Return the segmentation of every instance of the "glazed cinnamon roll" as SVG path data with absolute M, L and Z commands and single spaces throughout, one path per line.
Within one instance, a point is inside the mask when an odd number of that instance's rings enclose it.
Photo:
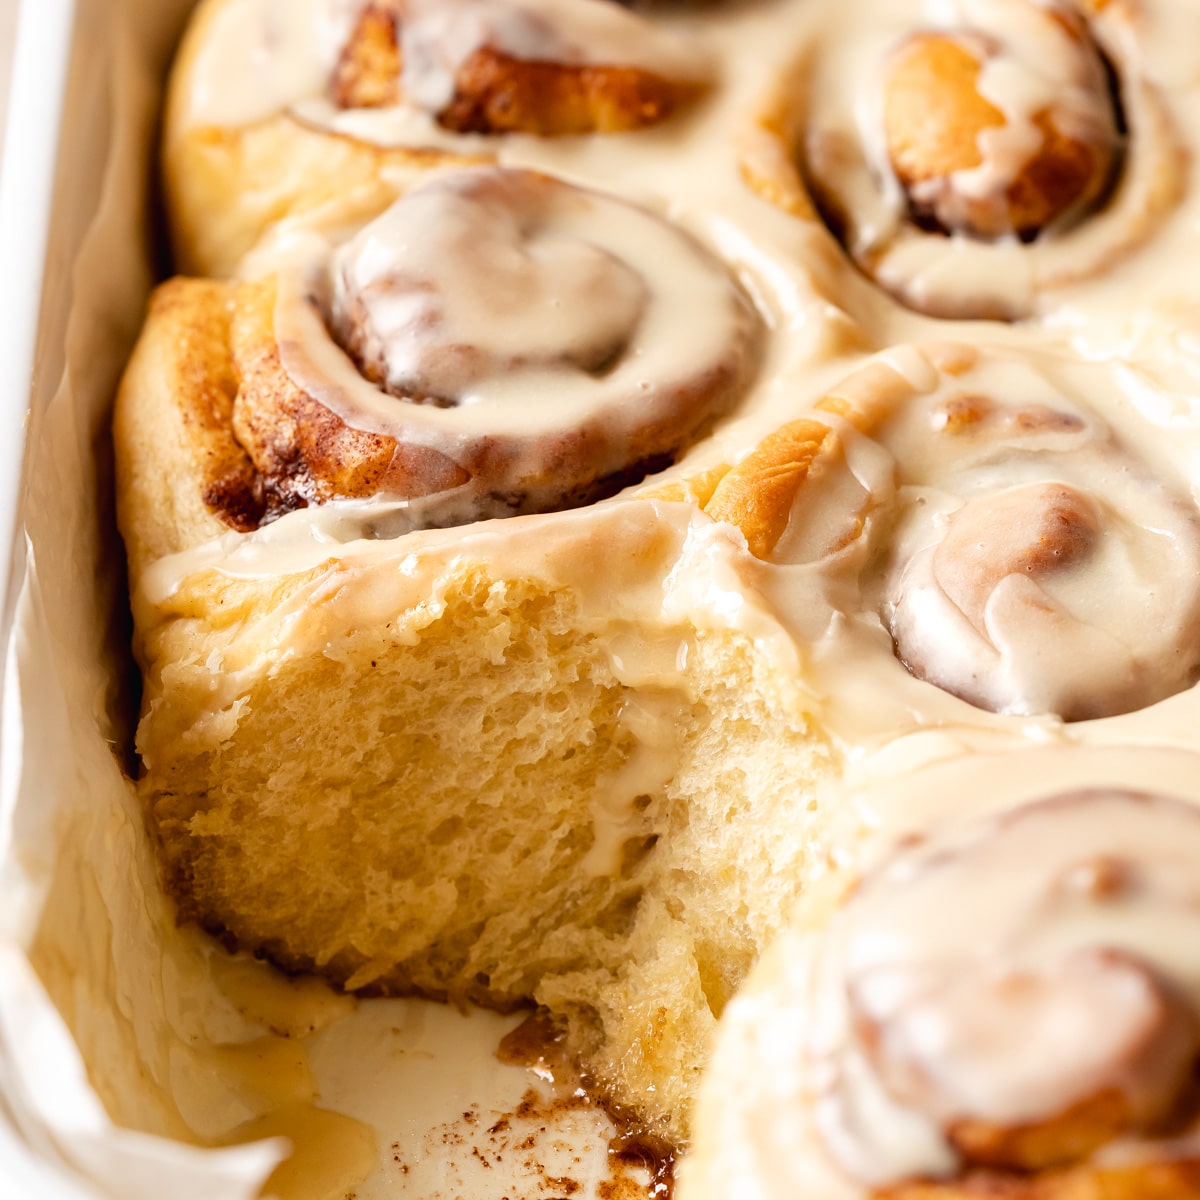
M 821 562 L 851 590 L 837 593 L 845 611 L 877 614 L 909 673 L 979 707 L 1006 714 L 1054 714 L 1071 721 L 1129 712 L 1191 687 L 1200 668 L 1200 519 L 1186 490 L 1167 481 L 1092 410 L 1065 394 L 1028 359 L 953 344 L 886 351 L 819 400 L 812 416 L 781 428 L 698 497 L 711 517 L 737 525 L 753 555 L 773 563 Z M 862 434 L 869 436 L 875 457 L 865 469 Z
M 211 394 L 227 397 L 227 423 L 213 432 L 215 451 L 200 464 L 199 491 L 213 517 L 243 532 L 305 504 L 372 498 L 391 507 L 394 531 L 574 507 L 602 497 L 666 464 L 730 408 L 753 372 L 759 320 L 732 276 L 697 241 L 643 208 L 529 172 L 479 168 L 433 176 L 340 243 L 316 232 L 287 233 L 284 263 L 268 254 L 262 276 L 231 285 L 177 279 L 160 291 L 126 390 L 126 406 L 162 412 L 164 399 L 183 419 Z
M 740 864 L 731 843 L 768 844 L 780 865 L 801 857 L 803 842 L 780 847 L 775 831 L 793 805 L 796 772 L 825 776 L 834 757 L 786 670 L 786 637 L 767 615 L 742 604 L 714 614 L 708 602 L 736 587 L 735 546 L 695 511 L 624 496 L 581 507 L 672 458 L 736 403 L 755 368 L 760 319 L 721 260 L 669 221 L 633 204 L 532 173 L 484 167 L 435 175 L 357 230 L 293 221 L 256 255 L 239 283 L 177 278 L 159 288 L 118 397 L 115 425 L 119 524 L 126 544 L 142 686 L 139 793 L 178 915 L 291 971 L 316 971 L 347 990 L 473 1000 L 504 1009 L 540 1003 L 571 1025 L 570 1045 L 610 1097 L 659 1134 L 680 1140 L 717 1004 L 736 987 L 766 928 L 779 924 L 783 892 Z M 750 812 L 740 810 L 738 782 L 775 756 L 789 762 Z M 739 730 L 719 757 L 707 749 Z
M 380 179 L 421 172 L 429 164 L 492 156 L 488 140 L 464 141 L 458 134 L 560 136 L 637 130 L 660 122 L 701 93 L 708 73 L 694 47 L 606 0 L 350 0 L 306 0 L 300 5 L 273 0 L 211 0 L 199 9 L 176 65 L 166 132 L 165 159 L 172 221 L 180 264 L 189 273 L 227 274 L 269 224 L 290 212 L 317 208 L 333 197 L 369 190 Z
M 899 486 L 891 535 L 894 558 L 870 584 L 901 661 L 916 675 L 982 707 L 1001 712 L 1053 712 L 1071 721 L 1138 709 L 1192 685 L 1200 662 L 1200 522 L 1187 492 L 1162 485 L 1158 473 L 1086 411 L 1050 395 L 1017 400 L 999 371 L 987 391 L 955 391 L 910 406 L 909 419 L 879 433 L 898 452 Z M 905 443 L 933 434 L 924 446 Z
M 793 78 L 788 78 L 767 107 L 760 132 L 784 143 L 785 155 L 771 168 L 760 155 L 747 159 L 746 178 L 770 199 L 787 204 L 804 191 L 861 271 L 908 307 L 936 317 L 1016 319 L 1052 312 L 1065 287 L 1109 272 L 1123 257 L 1154 236 L 1186 186 L 1179 138 L 1138 43 L 1148 19 L 1119 5 L 1080 5 L 1064 0 L 957 0 L 949 5 L 859 0 L 823 17 Z
M 762 1200 L 802 1195 L 927 1200 L 987 1195 L 1014 1197 L 1192 1197 L 1200 1187 L 1195 1079 L 1200 1050 L 1200 1012 L 1196 952 L 1200 818 L 1194 799 L 1121 787 L 1071 790 L 917 838 L 848 887 L 831 915 L 803 905 L 793 928 L 768 955 L 728 1014 L 700 1118 L 703 1150 L 681 1189 L 686 1200 L 737 1194 Z

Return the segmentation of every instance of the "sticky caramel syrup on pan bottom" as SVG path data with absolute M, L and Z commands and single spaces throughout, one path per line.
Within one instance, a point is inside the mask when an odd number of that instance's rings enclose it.
M 528 1090 L 516 1115 L 526 1118 L 544 1116 L 549 1118 L 571 1109 L 589 1108 L 602 1110 L 612 1122 L 615 1131 L 609 1142 L 609 1159 L 613 1178 L 599 1185 L 599 1200 L 672 1200 L 676 1151 L 669 1142 L 645 1128 L 644 1123 L 628 1110 L 614 1104 L 567 1052 L 567 1030 L 561 1021 L 541 1010 L 531 1013 L 528 1018 L 502 1039 L 496 1054 L 502 1063 L 525 1067 L 554 1086 L 554 1094 L 546 1099 L 532 1089 Z

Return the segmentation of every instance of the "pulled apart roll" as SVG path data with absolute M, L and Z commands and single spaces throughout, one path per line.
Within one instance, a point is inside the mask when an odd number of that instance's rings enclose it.
M 760 323 L 739 287 L 722 265 L 690 237 L 645 209 L 529 172 L 478 167 L 431 177 L 339 245 L 314 232 L 290 237 L 283 267 L 271 256 L 262 277 L 234 285 L 177 279 L 160 291 L 130 372 L 124 404 L 142 412 L 136 437 L 165 436 L 178 421 L 200 435 L 193 452 L 204 457 L 203 497 L 214 519 L 243 532 L 298 506 L 350 498 L 387 501 L 391 532 L 572 507 L 593 501 L 670 462 L 734 403 L 752 373 Z
M 607 0 L 299 0 L 206 0 L 194 18 L 173 74 L 163 153 L 175 247 L 186 272 L 227 275 L 273 221 L 370 187 L 379 180 L 437 164 L 492 156 L 493 146 L 457 134 L 577 135 L 635 130 L 661 122 L 703 90 L 708 73 L 694 48 Z
M 692 239 L 641 208 L 530 173 L 482 168 L 436 176 L 340 243 L 310 226 L 281 229 L 269 272 L 240 283 L 178 279 L 161 287 L 119 393 L 115 425 L 119 521 L 126 544 L 143 692 L 140 792 L 179 914 L 289 970 L 315 970 L 348 990 L 470 999 L 506 1009 L 537 1002 L 571 1023 L 570 1042 L 603 1092 L 675 1142 L 684 1138 L 691 1096 L 718 1013 L 801 885 L 812 815 L 796 780 L 816 788 L 836 762 L 791 669 L 794 646 L 766 611 L 743 602 L 733 543 L 692 509 L 623 498 L 562 513 L 669 459 L 732 403 L 753 364 L 758 320 L 729 273 Z
M 1095 413 L 1055 386 L 1031 359 L 955 345 L 898 348 L 878 356 L 818 401 L 813 416 L 785 426 L 724 475 L 709 475 L 699 499 L 711 517 L 737 525 L 754 555 L 776 564 L 815 562 L 833 584 L 825 589 L 844 613 L 863 623 L 878 614 L 901 661 L 913 675 L 983 708 L 1005 714 L 1054 714 L 1071 722 L 1133 711 L 1191 686 L 1200 670 L 1200 519 L 1185 488 L 1173 486 Z
M 1195 747 L 1200 659 L 1200 299 L 1187 269 L 1200 252 L 1200 157 L 1179 148 L 1197 137 L 1199 0 L 790 0 L 619 5 L 610 0 L 203 0 L 181 48 L 165 118 L 164 165 L 178 265 L 190 273 L 158 289 L 116 403 L 117 497 L 143 685 L 137 789 L 178 916 L 279 966 L 363 995 L 421 995 L 510 1009 L 539 1006 L 597 1096 L 694 1157 L 683 1200 L 1200 1200 L 1195 1150 L 1200 987 L 1195 963 L 1200 774 Z M 696 1139 L 692 1101 L 729 1008 Z M 939 343 L 933 317 L 965 319 Z M 773 942 L 743 1001 L 730 1001 Z
M 683 1200 L 734 1195 L 760 1200 L 809 1195 L 834 1200 L 871 1196 L 900 1200 L 961 1200 L 973 1196 L 1185 1200 L 1200 1193 L 1200 1131 L 1194 1085 L 1200 1057 L 1200 967 L 1196 928 L 1200 915 L 1200 814 L 1194 800 L 1119 788 L 1088 788 L 1055 794 L 917 838 L 853 883 L 842 876 L 843 897 L 831 915 L 810 904 L 764 960 L 728 1014 L 699 1121 L 711 1140 L 684 1180 Z
M 761 132 L 783 142 L 784 154 L 765 170 L 761 153 L 748 160 L 745 175 L 762 194 L 792 210 L 821 215 L 859 269 L 904 305 L 933 317 L 1013 319 L 1051 313 L 1064 287 L 1102 275 L 1153 234 L 1184 191 L 1183 157 L 1164 102 L 1145 71 L 1129 28 L 1133 18 L 1125 5 L 1079 5 L 1063 0 L 955 0 L 948 4 L 852 0 L 815 32 L 793 77 L 783 81 L 762 115 Z

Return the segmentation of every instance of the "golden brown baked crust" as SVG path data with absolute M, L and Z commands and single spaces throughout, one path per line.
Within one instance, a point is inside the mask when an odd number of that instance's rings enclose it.
M 160 287 L 150 302 L 146 330 L 127 368 L 115 409 L 114 428 L 118 475 L 124 483 L 119 498 L 121 522 L 133 568 L 219 534 L 228 528 L 255 528 L 264 511 L 262 488 L 249 458 L 232 434 L 232 414 L 238 383 L 230 353 L 231 296 L 227 285 L 208 281 L 174 280 Z
M 480 50 L 462 67 L 456 99 L 439 117 L 440 123 L 458 132 L 521 132 L 547 136 L 626 132 L 658 124 L 696 97 L 701 90 L 697 85 L 677 83 L 632 67 L 583 66 L 574 68 L 544 63 L 525 63 L 488 50 Z
M 1186 154 L 1158 81 L 1135 49 L 1144 15 L 1127 5 L 1032 4 L 1014 0 L 963 10 L 898 9 L 879 0 L 854 0 L 854 12 L 803 41 L 789 69 L 775 78 L 739 148 L 742 177 L 760 197 L 805 223 L 822 222 L 840 249 L 874 285 L 909 309 L 936 317 L 1016 320 L 1055 313 L 1077 283 L 1107 280 L 1127 257 L 1151 243 L 1184 195 Z M 841 303 L 868 305 L 843 289 Z
M 695 82 L 672 80 L 637 67 L 595 64 L 578 65 L 518 59 L 486 45 L 474 52 L 456 73 L 454 97 L 437 113 L 437 123 L 454 132 L 491 134 L 518 133 L 551 136 L 625 132 L 658 124 L 702 91 Z M 371 4 L 365 9 L 339 61 L 333 85 L 335 102 L 342 108 L 379 107 L 402 102 L 404 96 L 399 77 L 404 66 L 398 33 L 404 20 L 402 0 Z
M 298 386 L 283 367 L 274 322 L 276 280 L 268 279 L 236 286 L 230 351 L 240 388 L 232 417 L 232 432 L 248 453 L 266 485 L 284 508 L 313 501 L 318 503 L 341 497 L 361 497 L 377 494 L 387 476 L 389 492 L 405 500 L 459 487 L 471 479 L 468 471 L 431 447 L 401 444 L 395 438 L 351 426 Z
M 802 419 L 788 424 L 764 438 L 750 453 L 733 465 L 719 464 L 694 477 L 644 489 L 643 494 L 657 498 L 695 503 L 714 520 L 735 525 L 745 536 L 749 550 L 756 558 L 767 560 L 787 528 L 798 498 L 805 487 L 821 488 L 822 472 L 844 469 L 838 433 L 820 420 Z M 813 409 L 841 418 L 861 433 L 869 434 L 919 391 L 908 377 L 887 361 L 873 359 L 817 401 Z M 947 375 L 956 376 L 969 369 L 977 360 L 976 352 L 963 344 L 932 344 L 925 349 L 931 363 Z M 862 530 L 861 520 L 854 522 L 851 539 Z
M 770 435 L 720 481 L 703 509 L 716 521 L 726 521 L 739 527 L 745 535 L 751 553 L 762 560 L 768 558 L 784 529 L 800 488 L 804 486 L 820 455 L 830 453 L 836 437 L 831 430 L 815 421 L 796 421 Z
M 166 197 L 177 270 L 185 274 L 227 276 L 273 224 L 286 216 L 314 211 L 331 202 L 370 194 L 381 186 L 402 187 L 401 180 L 416 181 L 434 168 L 490 161 L 495 153 L 477 141 L 427 145 L 411 135 L 386 145 L 335 128 L 287 108 L 239 122 L 210 121 L 192 111 L 195 77 L 223 16 L 238 0 L 210 0 L 200 5 L 188 29 L 173 68 L 164 121 L 163 164 Z M 624 132 L 660 123 L 701 94 L 705 87 L 694 79 L 670 78 L 638 65 L 552 62 L 520 59 L 485 44 L 468 57 L 456 74 L 455 93 L 435 118 L 448 133 L 502 134 L 516 132 L 547 136 Z M 366 6 L 331 71 L 326 90 L 330 102 L 346 111 L 370 112 L 405 102 L 399 76 L 404 63 L 398 38 L 403 4 L 376 2 Z
M 317 209 L 333 201 L 345 203 L 357 195 L 368 205 L 383 191 L 394 195 L 398 179 L 416 180 L 438 165 L 486 160 L 485 154 L 416 147 L 384 147 L 310 127 L 286 114 L 269 115 L 241 127 L 189 126 L 186 122 L 192 74 L 207 39 L 230 0 L 212 0 L 199 6 L 184 36 L 172 70 L 165 107 L 162 170 L 175 267 L 179 275 L 231 276 L 240 260 L 273 224 L 285 216 Z
M 173 137 L 169 132 L 163 149 L 163 167 L 176 269 L 186 275 L 231 276 L 244 256 L 275 223 L 287 216 L 318 210 L 330 203 L 346 204 L 356 197 L 363 207 L 370 207 L 378 196 L 394 192 L 398 177 L 415 182 L 431 169 L 449 164 L 485 161 L 485 156 L 401 147 L 381 148 L 347 137 L 314 131 L 288 117 L 276 117 L 236 130 L 208 128 Z
M 340 109 L 382 107 L 397 103 L 401 98 L 400 77 L 403 65 L 398 36 L 398 7 L 395 3 L 372 2 L 365 7 L 348 41 L 343 49 L 334 72 L 331 89 L 334 102 Z
M 998 238 L 1014 234 L 1028 240 L 1070 212 L 1093 202 L 1107 185 L 1116 164 L 1116 133 L 1086 141 L 1060 130 L 1062 118 L 1043 108 L 1031 116 L 1042 138 L 1040 146 L 998 197 L 957 196 L 954 176 L 983 166 L 982 134 L 1005 127 L 1007 116 L 979 92 L 982 62 L 971 49 L 949 34 L 916 33 L 893 52 L 883 90 L 884 131 L 890 160 L 916 214 L 951 230 L 960 229 L 980 238 Z M 1059 23 L 1085 54 L 1090 50 L 1086 30 L 1072 13 L 1051 11 L 1047 18 Z

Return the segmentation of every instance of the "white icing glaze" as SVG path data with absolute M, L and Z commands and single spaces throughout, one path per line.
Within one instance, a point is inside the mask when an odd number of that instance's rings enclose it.
M 956 34 L 981 65 L 977 86 L 979 94 L 1002 113 L 1006 123 L 982 131 L 977 142 L 983 160 L 978 166 L 952 173 L 952 189 L 972 199 L 1001 196 L 1015 181 L 1042 145 L 1045 138 L 1034 122 L 1039 113 L 1050 113 L 1059 133 L 1088 145 L 1107 146 L 1117 141 L 1113 109 L 1101 63 L 1055 16 L 1074 11 L 1059 5 L 1032 3 L 1028 0 L 961 0 L 942 4 L 938 23 L 952 31 L 971 31 Z
M 365 0 L 288 0 L 287 4 L 261 0 L 227 0 L 207 6 L 192 34 L 196 52 L 187 87 L 174 93 L 180 119 L 189 126 L 248 125 L 266 118 L 307 97 L 325 95 L 332 73 Z
M 993 712 L 1021 715 L 1054 714 L 1072 721 L 1135 710 L 1190 687 L 1200 667 L 1200 518 L 1185 484 L 1143 456 L 1141 441 L 1125 413 L 1126 438 L 1117 437 L 1083 399 L 1114 385 L 1102 372 L 1087 373 L 1087 391 L 1065 390 L 1053 381 L 1055 360 L 935 345 L 886 351 L 830 392 L 849 408 L 839 431 L 845 462 L 828 459 L 809 478 L 790 521 L 802 530 L 780 540 L 772 559 L 784 568 L 769 592 L 799 638 L 820 639 L 834 671 L 846 677 L 845 654 L 857 661 L 866 693 L 878 688 L 879 616 L 912 674 Z M 878 700 L 850 704 L 851 742 L 863 740 L 866 712 L 903 708 L 903 694 L 888 688 Z M 859 527 L 861 544 L 822 559 L 811 547 L 842 547 Z M 830 681 L 831 692 L 847 693 L 846 683 Z
M 1130 134 L 1115 191 L 1100 210 L 1071 223 L 1071 213 L 1028 246 L 1012 238 L 985 242 L 960 231 L 951 236 L 922 230 L 907 220 L 908 199 L 891 169 L 886 142 L 882 83 L 889 58 L 914 30 L 936 30 L 954 38 L 982 62 L 979 92 L 1005 116 L 1005 126 L 984 130 L 979 137 L 980 165 L 950 175 L 945 184 L 919 184 L 913 200 L 945 213 L 948 226 L 962 225 L 967 204 L 995 200 L 997 204 L 1044 140 L 1033 120 L 1048 103 L 1060 133 L 1105 148 L 1114 142 L 1113 113 L 1099 61 L 1048 15 L 1057 7 L 1028 0 L 893 4 L 883 0 L 854 0 L 829 17 L 816 37 L 805 81 L 811 110 L 804 137 L 809 168 L 844 218 L 846 247 L 865 272 L 905 303 L 936 315 L 1017 318 L 1060 309 L 1067 286 L 1103 273 L 1115 261 L 1156 234 L 1182 189 L 1183 163 L 1177 137 L 1144 53 L 1171 37 L 1155 12 L 1156 37 L 1138 43 L 1126 36 L 1125 17 L 1119 13 L 1096 15 L 1091 26 L 1117 67 Z M 1183 13 L 1173 35 L 1187 37 Z
M 399 7 L 404 102 L 395 108 L 437 114 L 453 99 L 457 72 L 476 51 L 488 47 L 517 60 L 555 62 L 564 65 L 628 66 L 687 82 L 702 82 L 712 74 L 706 55 L 608 0 L 402 0 Z M 329 90 L 333 70 L 367 0 L 217 0 L 204 16 L 204 36 L 198 39 L 187 88 L 180 97 L 181 118 L 187 126 L 241 126 L 297 105 L 310 114 L 321 112 L 332 124 L 337 110 L 318 106 Z M 403 110 L 384 118 L 404 122 Z
M 442 110 L 453 98 L 457 73 L 473 53 L 487 46 L 517 60 L 577 65 L 634 66 L 675 79 L 698 80 L 705 76 L 704 64 L 669 37 L 625 10 L 602 0 L 405 0 L 402 20 L 403 90 L 407 101 L 433 114 Z
M 904 853 L 859 888 L 831 924 L 818 955 L 811 1009 L 820 1016 L 809 1031 L 818 1122 L 853 1175 L 879 1187 L 910 1175 L 941 1174 L 957 1157 L 948 1143 L 925 1161 L 901 1161 L 874 1137 L 873 1127 L 887 1130 L 892 1107 L 901 1123 L 915 1119 L 930 1126 L 923 1140 L 931 1147 L 958 1121 L 977 1120 L 1010 1127 L 1047 1120 L 1110 1087 L 1127 1097 L 1134 1127 L 1160 1114 L 1177 1094 L 1197 1046 L 1194 1024 L 1172 1019 L 1163 985 L 1200 1006 L 1200 961 L 1195 952 L 1200 896 L 1194 866 L 1200 859 L 1200 815 L 1185 803 L 1126 792 L 1073 793 L 1003 815 L 967 833 Z M 969 919 L 938 919 L 955 902 L 968 906 Z M 854 1030 L 875 1029 L 879 1039 L 872 1044 Z M 851 1114 L 875 1114 L 875 1126 Z
M 641 662 L 633 671 L 639 690 L 630 694 L 623 704 L 619 719 L 621 729 L 633 738 L 633 747 L 625 761 L 597 780 L 591 800 L 594 841 L 579 869 L 595 876 L 619 875 L 626 844 L 646 837 L 650 829 L 645 807 L 655 795 L 661 795 L 678 770 L 681 755 L 679 721 L 682 705 L 683 670 L 686 663 L 687 642 L 681 639 L 674 655 L 665 662 L 656 661 L 649 672 Z M 629 687 L 632 677 L 622 651 L 628 651 L 618 638 L 609 650 L 616 676 Z M 673 692 L 662 690 L 662 679 L 677 678 L 679 690 Z M 639 658 L 646 654 L 646 643 L 639 638 L 635 650 Z
M 755 105 L 802 53 L 806 69 L 794 88 L 798 105 L 809 110 L 810 149 L 824 145 L 855 230 L 850 246 L 880 283 L 915 306 L 951 316 L 971 311 L 1045 315 L 1105 356 L 1127 319 L 1126 286 L 1135 281 L 1142 295 L 1180 290 L 1162 269 L 1193 236 L 1186 222 L 1173 220 L 1178 197 L 1193 185 L 1198 163 L 1184 155 L 1179 141 L 1196 120 L 1200 74 L 1192 58 L 1196 1 L 1122 0 L 1089 17 L 1089 24 L 1119 72 L 1130 135 L 1119 186 L 1102 211 L 1030 246 L 923 235 L 903 224 L 903 197 L 890 172 L 874 169 L 883 154 L 878 110 L 880 66 L 895 43 L 918 28 L 957 28 L 995 6 L 922 0 L 852 0 L 834 7 L 801 1 L 655 9 L 652 27 L 681 41 L 688 62 L 713 62 L 720 89 L 695 120 L 630 135 L 557 139 L 452 136 L 411 106 L 339 112 L 324 98 L 333 57 L 349 29 L 345 0 L 302 0 L 282 54 L 267 58 L 272 14 L 285 0 L 216 0 L 205 11 L 175 97 L 177 137 L 196 127 L 239 124 L 291 109 L 303 123 L 385 145 L 430 145 L 474 152 L 487 149 L 511 165 L 531 166 L 614 190 L 665 195 L 699 221 L 713 221 L 714 203 L 743 230 L 757 227 L 772 246 L 771 262 L 803 278 L 837 260 L 825 238 L 778 223 L 740 185 L 729 146 L 753 154 L 750 121 Z M 911 336 L 908 323 L 850 280 L 825 276 L 819 284 L 885 342 Z M 662 60 L 663 48 L 642 38 L 649 67 Z M 1004 97 L 997 81 L 994 97 L 1016 114 L 1021 96 Z M 1005 0 L 1005 6 L 1039 7 L 1030 0 Z M 596 9 L 620 11 L 608 0 L 595 0 Z M 315 4 L 323 20 L 305 16 Z
M 675 454 L 735 402 L 753 375 L 762 326 L 742 290 L 721 263 L 690 236 L 644 208 L 530 172 L 481 167 L 433 175 L 342 246 L 345 229 L 313 230 L 286 242 L 286 252 L 258 254 L 248 266 L 278 277 L 274 327 L 281 363 L 291 381 L 351 427 L 396 438 L 398 449 L 378 484 L 381 493 L 410 499 L 410 528 L 562 507 L 606 478 L 654 457 Z M 409 447 L 430 448 L 466 472 L 467 483 L 414 494 L 405 452 Z M 604 319 L 593 315 L 599 301 L 606 302 Z M 326 326 L 338 332 L 348 356 Z
M 986 708 L 1015 713 L 1055 712 L 1071 719 L 1132 710 L 1190 686 L 1200 665 L 1200 521 L 1188 498 L 1166 490 L 1151 467 L 1117 445 L 1095 419 L 1038 390 L 1038 381 L 1018 363 L 985 362 L 905 413 L 906 430 L 884 433 L 885 444 L 896 446 L 902 483 L 892 541 L 892 563 L 883 576 L 883 614 L 903 658 L 916 673 Z M 974 432 L 936 432 L 946 405 L 973 393 L 998 400 Z
M 626 205 L 603 205 L 599 197 L 557 190 L 551 198 L 528 177 L 509 174 L 487 189 L 469 187 L 469 176 L 457 176 L 458 184 L 416 189 L 334 254 L 332 320 L 341 340 L 392 394 L 469 405 L 485 400 L 488 381 L 513 372 L 578 371 L 595 378 L 627 353 L 646 309 L 649 291 L 641 273 L 657 256 L 645 253 L 647 239 L 677 243 L 655 227 L 635 239 L 612 237 L 614 226 L 653 223 Z M 587 237 L 622 242 L 614 252 Z M 536 387 L 524 381 L 523 393 L 536 395 Z M 720 343 L 720 331 L 708 325 L 706 331 Z M 680 346 L 681 355 L 700 347 Z
M 469 171 L 439 176 L 408 194 L 332 256 L 334 326 L 357 324 L 361 306 L 367 327 L 343 334 L 372 342 L 367 356 L 386 360 L 388 381 L 397 390 L 451 397 L 454 407 L 405 410 L 403 421 L 468 434 L 487 422 L 499 433 L 542 432 L 572 427 L 622 400 L 631 424 L 650 422 L 655 401 L 693 376 L 704 377 L 729 353 L 747 354 L 753 316 L 729 274 L 695 242 L 652 213 L 617 199 L 520 173 Z M 370 412 L 373 425 L 397 433 L 394 401 L 335 366 L 330 353 L 315 366 L 352 392 L 355 411 L 335 401 L 330 406 L 347 419 Z M 292 359 L 297 383 L 316 395 L 331 391 L 301 366 L 299 347 Z M 479 360 L 447 364 L 439 349 L 465 345 Z M 442 375 L 432 378 L 421 356 L 440 357 Z M 309 347 L 313 339 L 290 338 L 281 328 L 280 340 Z M 286 327 L 292 322 L 290 297 L 279 313 Z M 593 307 L 602 301 L 605 313 L 597 320 Z
M 729 1007 L 701 1100 L 696 1154 L 685 1163 L 679 1190 L 686 1200 L 734 1195 L 754 1200 L 813 1195 L 828 1200 L 855 1200 L 908 1178 L 953 1176 L 961 1159 L 945 1130 L 965 1116 L 1006 1127 L 1048 1120 L 1105 1085 L 1121 1090 L 1147 1113 L 1172 1092 L 1196 1049 L 1194 1021 L 1151 1022 L 1160 1038 L 1130 1039 L 1154 990 L 1165 982 L 1193 1014 L 1200 1009 L 1200 958 L 1195 951 L 1200 902 L 1195 866 L 1200 850 L 1200 757 L 1155 747 L 1008 749 L 966 755 L 941 734 L 927 733 L 897 744 L 852 775 L 830 838 L 853 849 L 867 881 L 828 913 L 860 870 L 835 870 L 830 896 L 813 895 Z M 1097 1162 L 1114 1164 L 1196 1154 L 1195 1132 L 1166 1143 L 1144 1141 L 1135 1130 L 1099 1152 Z M 1141 968 L 1116 972 L 1086 1000 L 1061 1009 L 1075 981 L 1106 960 Z M 1026 1004 L 987 1006 L 1008 980 Z M 1150 779 L 1165 799 L 1136 799 Z M 873 1037 L 870 1020 L 895 1024 Z M 924 1055 L 930 1072 L 908 1069 Z M 988 1036 L 960 1037 L 972 1025 Z M 1062 987 L 1039 992 L 1039 981 Z
M 733 630 L 758 644 L 786 672 L 780 686 L 793 692 L 801 686 L 796 647 L 782 626 L 747 593 L 739 568 L 740 549 L 719 528 L 686 505 L 637 500 L 556 514 L 477 523 L 465 529 L 415 531 L 397 544 L 389 526 L 404 506 L 378 501 L 368 504 L 331 504 L 292 513 L 251 535 L 231 533 L 218 540 L 159 560 L 143 573 L 134 600 L 135 611 L 168 604 L 184 582 L 208 571 L 243 580 L 303 572 L 311 578 L 284 607 L 240 630 L 237 638 L 209 661 L 213 685 L 206 709 L 193 714 L 196 732 L 226 720 L 246 681 L 303 645 L 332 647 L 328 630 L 373 628 L 416 606 L 436 614 L 449 579 L 465 558 L 496 579 L 539 579 L 551 590 L 570 590 L 578 603 L 580 630 L 601 640 L 618 680 L 651 696 L 633 701 L 623 716 L 625 726 L 644 749 L 598 788 L 594 806 L 598 823 L 617 810 L 618 835 L 598 831 L 596 864 L 608 862 L 630 814 L 627 807 L 665 768 L 676 735 L 651 719 L 673 713 L 696 631 Z

